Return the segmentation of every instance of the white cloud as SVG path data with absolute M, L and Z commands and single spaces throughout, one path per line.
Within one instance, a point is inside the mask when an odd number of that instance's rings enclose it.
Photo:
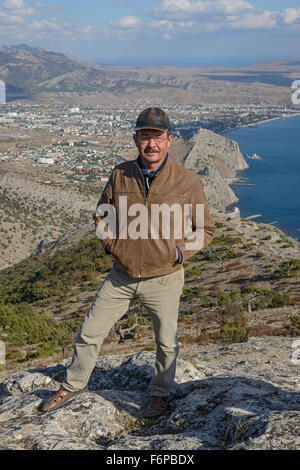
M 234 21 L 229 21 L 229 26 L 235 29 L 255 30 L 256 29 L 271 29 L 275 28 L 279 26 L 278 21 L 279 16 L 277 12 L 267 11 L 263 11 L 265 12 L 259 13 L 247 14 L 241 17 L 237 17 Z
M 169 31 L 173 29 L 174 27 L 173 23 L 171 21 L 167 20 L 154 20 L 149 23 L 150 28 L 157 30 L 165 31 Z
M 56 31 L 60 29 L 60 25 L 59 25 L 53 20 L 44 20 L 40 21 L 34 21 L 28 25 L 30 29 L 41 31 L 44 32 L 52 31 Z
M 283 12 L 277 11 L 265 10 L 260 7 L 254 7 L 250 2 L 243 0 L 162 0 L 152 8 L 152 17 L 156 20 L 149 23 L 153 30 L 156 26 L 158 31 L 162 30 L 164 25 L 169 35 L 178 36 L 185 32 L 186 36 L 194 36 L 203 32 L 212 32 L 220 30 L 266 30 L 282 28 L 287 28 L 288 25 L 293 25 L 300 21 L 300 8 L 286 8 Z M 164 24 L 163 21 L 168 22 Z
M 81 32 L 86 33 L 90 33 L 92 31 L 92 27 L 89 25 L 88 25 L 83 28 L 81 28 Z
M 125 17 L 124 17 L 120 20 L 116 22 L 110 23 L 114 26 L 119 27 L 123 29 L 134 29 L 138 27 L 141 23 L 141 21 L 135 16 L 127 16 Z
M 3 8 L 11 10 L 14 9 L 22 9 L 25 7 L 26 9 L 26 5 L 23 0 L 6 0 L 3 5 Z
M 169 18 L 176 20 L 181 20 L 186 18 L 199 17 L 207 15 L 230 15 L 253 10 L 253 6 L 250 3 L 243 0 L 224 0 L 206 1 L 184 0 L 164 0 L 153 8 L 153 13 L 154 17 Z
M 296 22 L 297 22 L 298 19 L 300 19 L 300 8 L 296 9 L 292 8 L 289 8 L 285 9 L 282 15 L 283 23 L 289 25 L 287 24 L 292 24 Z
M 3 25 L 17 25 L 22 24 L 25 22 L 23 18 L 21 16 L 11 15 L 10 15 L 0 12 L 0 24 Z
M 2 6 L 5 10 L 8 10 L 12 15 L 17 14 L 23 16 L 29 16 L 34 15 L 36 14 L 36 10 L 28 5 L 22 0 L 6 0 Z
M 90 40 L 95 37 L 106 39 L 132 39 L 148 35 L 149 38 L 158 37 L 168 40 L 176 38 L 195 38 L 205 34 L 219 31 L 242 30 L 250 31 L 279 29 L 286 30 L 296 30 L 300 25 L 300 8 L 289 8 L 288 6 L 280 11 L 275 11 L 253 6 L 251 0 L 156 0 L 156 4 L 148 13 L 140 11 L 131 16 L 120 16 L 118 20 L 108 23 L 106 27 L 101 29 L 85 24 L 75 25 L 69 22 L 64 9 L 51 1 L 33 0 L 29 6 L 28 0 L 2 0 L 4 12 L 0 12 L 1 37 L 5 36 L 5 31 L 9 31 L 13 39 L 21 34 L 30 39 L 38 41 L 40 37 L 45 37 L 46 33 L 49 37 L 70 38 L 77 40 Z M 110 0 L 110 6 L 120 7 L 130 3 L 138 3 L 131 0 Z M 29 17 L 38 14 L 35 18 Z M 51 15 L 47 14 L 52 11 Z
M 32 43 L 36 40 L 37 46 L 41 39 L 45 37 L 64 40 L 66 38 L 74 38 L 79 40 L 90 39 L 94 29 L 89 25 L 82 24 L 77 26 L 66 21 L 64 16 L 60 17 L 61 7 L 54 4 L 48 4 L 37 1 L 34 2 L 34 8 L 32 8 L 25 3 L 24 0 L 6 0 L 2 6 L 5 12 L 0 12 L 0 40 L 6 43 L 9 41 L 14 41 L 22 36 L 23 40 Z M 59 15 L 46 18 L 44 14 L 46 10 L 55 11 Z M 38 14 L 42 17 L 30 18 L 30 16 Z

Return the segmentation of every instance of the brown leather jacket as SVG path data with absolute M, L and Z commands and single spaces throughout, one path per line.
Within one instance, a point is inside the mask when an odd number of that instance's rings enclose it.
M 177 204 L 183 209 L 185 204 L 190 204 L 193 208 L 192 227 L 193 231 L 197 230 L 197 221 L 195 209 L 196 204 L 202 204 L 204 209 L 204 242 L 201 249 L 205 248 L 212 240 L 215 234 L 215 227 L 209 212 L 207 201 L 203 188 L 203 183 L 197 174 L 177 164 L 168 158 L 165 165 L 156 175 L 146 196 L 144 177 L 136 160 L 124 162 L 115 167 L 97 205 L 108 204 L 113 205 L 116 211 L 116 238 L 112 240 L 100 240 L 104 247 L 109 245 L 109 249 L 115 260 L 119 270 L 128 276 L 135 278 L 160 276 L 181 269 L 182 265 L 177 263 L 177 253 L 176 246 L 178 246 L 183 256 L 183 262 L 200 250 L 198 249 L 187 249 L 184 226 L 184 217 L 178 219 L 174 212 L 170 211 L 170 236 L 162 231 L 163 225 L 161 218 L 156 233 L 156 239 L 151 230 L 151 208 L 154 204 L 159 205 L 164 203 L 170 206 Z M 130 237 L 125 238 L 120 237 L 119 217 L 120 211 L 120 196 L 126 196 L 128 211 L 132 204 L 142 204 L 148 221 L 145 235 L 145 224 L 138 227 L 137 220 L 140 214 L 129 215 L 130 211 L 126 213 L 128 231 L 132 222 L 137 232 L 144 232 L 137 240 Z M 182 227 L 182 234 L 179 238 L 174 231 L 174 225 L 178 227 L 178 220 Z

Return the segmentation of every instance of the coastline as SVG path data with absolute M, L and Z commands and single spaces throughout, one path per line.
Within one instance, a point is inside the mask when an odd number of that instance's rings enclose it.
M 229 132 L 234 131 L 238 129 L 250 127 L 256 127 L 262 124 L 273 121 L 280 120 L 284 120 L 293 117 L 300 116 L 300 111 L 299 113 L 291 114 L 289 114 L 283 117 L 284 116 L 279 116 L 274 118 L 270 118 L 263 120 L 251 123 L 245 124 L 238 126 L 232 127 L 234 128 L 229 128 L 219 133 L 221 135 L 223 135 Z
M 293 114 L 289 114 L 283 117 L 279 117 L 266 119 L 258 122 L 254 124 L 255 123 L 251 123 L 244 125 L 238 126 L 220 133 L 221 134 L 237 130 L 243 128 L 251 127 L 255 127 L 255 128 L 264 123 L 279 120 L 284 120 L 296 116 L 300 116 L 300 112 Z M 237 171 L 235 176 L 227 181 L 230 187 L 235 184 L 242 185 L 248 185 L 250 184 L 245 182 L 249 180 L 243 176 L 245 170 Z M 291 241 L 296 249 L 300 254 L 300 230 L 299 233 L 299 237 L 295 239 L 295 236 L 290 235 L 280 228 L 275 225 L 272 226 L 283 234 Z M 266 225 L 271 225 L 265 222 L 256 222 L 258 223 L 262 223 Z M 237 202 L 236 206 L 239 207 Z M 234 191 L 234 188 L 231 189 Z
M 259 121 L 256 124 L 255 122 L 255 127 L 259 125 L 264 124 L 264 123 L 273 121 L 278 120 L 283 120 L 287 119 L 291 117 L 300 116 L 300 111 L 299 113 L 293 114 L 289 114 L 284 116 L 272 118 L 269 118 L 265 120 Z M 243 125 L 238 128 L 249 127 L 253 127 L 253 124 L 246 124 L 248 125 Z

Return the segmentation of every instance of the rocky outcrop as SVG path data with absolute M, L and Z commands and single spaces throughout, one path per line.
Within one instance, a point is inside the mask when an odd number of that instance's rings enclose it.
M 225 172 L 227 169 L 227 174 L 229 173 L 233 176 L 236 171 L 241 171 L 247 169 L 248 165 L 240 151 L 238 143 L 233 140 L 220 135 L 206 129 L 201 128 L 193 137 L 193 146 L 190 152 L 185 158 L 183 165 L 184 166 L 193 170 L 194 171 L 199 171 L 207 164 L 214 166 L 220 164 L 220 172 Z M 221 167 L 221 163 L 223 163 L 223 167 Z
M 67 361 L 48 368 L 27 370 L 5 378 L 0 386 L 1 449 L 81 450 L 147 450 L 264 449 L 268 450 L 283 449 L 300 449 L 300 402 L 299 361 L 296 356 L 293 338 L 281 337 L 260 338 L 250 338 L 245 342 L 221 347 L 217 345 L 206 346 L 192 345 L 183 350 L 184 360 L 179 358 L 176 377 L 176 385 L 172 391 L 171 409 L 158 419 L 143 420 L 141 414 L 149 398 L 148 391 L 154 363 L 154 353 L 144 351 L 135 354 L 99 357 L 90 379 L 88 391 L 76 397 L 58 410 L 45 414 L 39 412 L 39 405 L 51 396 L 64 376 Z
M 237 197 L 229 185 L 217 170 L 211 166 L 207 166 L 202 170 L 198 171 L 199 176 L 200 176 L 204 184 L 205 193 L 207 198 L 210 205 L 216 208 L 223 209 L 239 201 Z
M 190 151 L 184 159 L 182 163 L 184 167 L 196 172 L 200 175 L 205 187 L 205 192 L 209 202 L 215 207 L 223 210 L 228 206 L 234 203 L 238 200 L 226 180 L 234 178 L 237 171 L 243 171 L 249 167 L 239 149 L 237 142 L 205 129 L 201 129 L 195 134 L 191 143 L 192 147 Z
M 46 239 L 42 240 L 31 254 L 31 256 L 35 256 L 35 255 L 48 252 L 53 253 L 60 249 L 66 249 L 71 247 L 77 244 L 81 240 L 89 240 L 95 236 L 95 226 L 93 222 L 83 224 L 72 227 L 60 237 L 54 241 L 50 241 Z

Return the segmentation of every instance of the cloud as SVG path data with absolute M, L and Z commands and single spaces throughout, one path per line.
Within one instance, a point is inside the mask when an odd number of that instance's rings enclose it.
M 26 9 L 26 5 L 23 0 L 6 0 L 3 5 L 3 8 L 6 9 L 12 10 L 17 9 L 22 9 L 25 7 Z
M 20 16 L 14 15 L 10 15 L 0 12 L 0 24 L 3 25 L 19 25 L 24 23 L 25 22 L 23 18 Z
M 234 29 L 254 30 L 259 29 L 273 29 L 279 27 L 278 20 L 278 13 L 270 11 L 266 11 L 259 13 L 247 14 L 241 17 L 233 19 L 228 18 L 228 26 Z
M 119 20 L 120 21 L 113 22 L 110 24 L 114 27 L 124 29 L 136 29 L 141 24 L 141 20 L 135 16 L 126 16 Z
M 300 19 L 300 8 L 296 9 L 292 8 L 289 8 L 285 9 L 282 15 L 283 23 L 287 25 L 295 23 Z
M 23 16 L 29 16 L 34 15 L 38 12 L 36 10 L 28 5 L 22 0 L 7 0 L 3 3 L 2 7 L 6 10 L 9 11 L 10 14 L 15 15 L 15 14 Z
M 42 13 L 47 10 L 56 12 L 56 14 L 61 13 L 64 9 L 61 5 L 53 4 L 48 4 L 42 3 L 38 1 L 36 1 L 35 0 L 34 5 L 39 11 L 39 13 Z
M 82 28 L 80 28 L 80 32 L 85 33 L 90 33 L 92 31 L 92 27 L 89 25 L 86 26 Z
M 173 30 L 174 26 L 173 22 L 172 22 L 168 20 L 154 20 L 149 23 L 150 28 L 157 30 L 164 31 L 168 31 Z
M 22 38 L 24 42 L 26 41 L 39 46 L 41 39 L 46 37 L 50 40 L 81 40 L 90 39 L 95 32 L 92 26 L 83 23 L 78 25 L 73 24 L 67 21 L 64 14 L 62 14 L 63 8 L 55 3 L 34 1 L 31 8 L 24 0 L 5 0 L 2 6 L 3 12 L 0 11 L 0 41 L 14 43 L 18 39 Z M 48 14 L 52 11 L 52 16 Z
M 194 37 L 203 33 L 225 30 L 258 30 L 285 29 L 290 25 L 294 25 L 300 21 L 300 9 L 287 8 L 283 11 L 278 11 L 266 10 L 260 7 L 254 7 L 249 1 L 242 0 L 162 0 L 152 8 L 151 15 L 153 19 L 148 23 L 152 30 L 156 28 L 158 32 L 162 31 L 164 27 L 170 39 L 170 35 L 174 37 L 182 37 L 183 33 L 187 37 Z
M 78 41 L 97 39 L 122 40 L 140 38 L 161 38 L 167 40 L 182 38 L 198 38 L 204 35 L 229 31 L 246 31 L 271 30 L 296 31 L 300 23 L 300 8 L 283 8 L 279 11 L 253 6 L 251 0 L 156 0 L 156 4 L 152 7 L 150 6 L 147 13 L 143 10 L 137 11 L 132 15 L 123 16 L 119 13 L 119 19 L 111 22 L 101 29 L 83 22 L 75 25 L 68 19 L 65 9 L 50 1 L 32 0 L 31 5 L 27 4 L 27 0 L 5 0 L 2 5 L 4 10 L 0 13 L 1 37 L 5 43 L 7 34 L 13 41 L 21 35 L 32 43 L 35 41 L 38 45 L 40 37 L 45 38 L 47 34 L 50 39 L 70 39 Z M 113 8 L 120 8 L 139 3 L 134 0 L 110 0 L 109 6 Z
M 50 20 L 34 21 L 28 25 L 29 28 L 33 30 L 36 30 L 41 31 L 47 33 L 45 32 L 53 31 L 57 31 L 61 28 L 59 24 L 57 23 L 55 19 Z
M 152 13 L 154 17 L 167 18 L 175 20 L 182 20 L 187 18 L 204 17 L 208 15 L 217 15 L 217 16 L 238 14 L 244 12 L 252 11 L 254 7 L 250 3 L 243 0 L 221 0 L 209 1 L 175 0 L 164 0 L 153 8 Z

